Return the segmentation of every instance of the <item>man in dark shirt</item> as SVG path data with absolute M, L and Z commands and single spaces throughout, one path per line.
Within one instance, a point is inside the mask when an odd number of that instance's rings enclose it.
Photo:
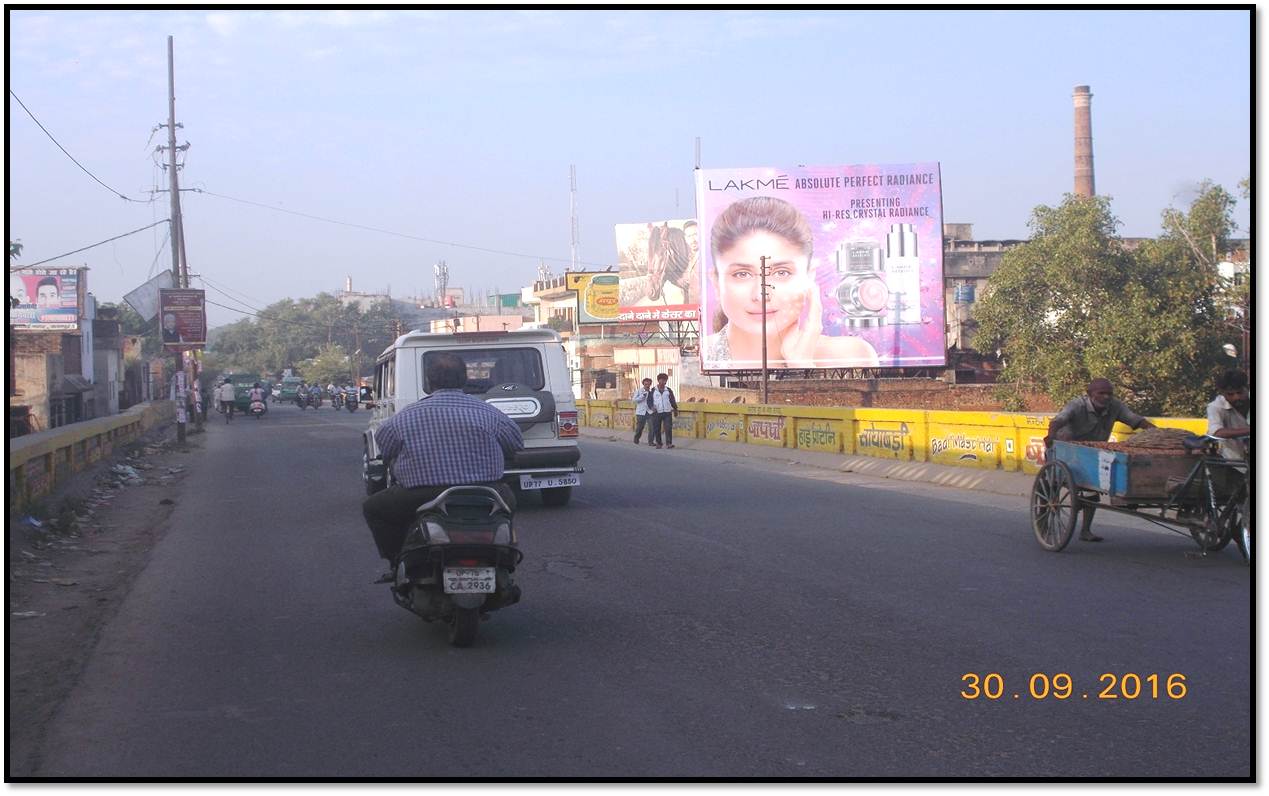
M 434 498 L 451 485 L 481 485 L 496 488 L 511 508 L 515 506 L 514 492 L 502 482 L 506 455 L 525 447 L 518 425 L 495 407 L 462 391 L 467 379 L 465 360 L 454 354 L 442 353 L 429 356 L 426 377 L 431 394 L 399 411 L 375 430 L 375 441 L 384 462 L 390 465 L 395 484 L 363 501 L 363 514 L 374 538 L 380 555 L 391 564 L 399 551 L 417 507 Z
M 1121 422 L 1135 429 L 1156 428 L 1150 421 L 1134 412 L 1113 396 L 1113 388 L 1109 380 L 1097 377 L 1088 384 L 1085 395 L 1071 400 L 1052 418 L 1044 441 L 1047 449 L 1051 447 L 1054 440 L 1107 442 L 1116 422 Z M 1083 509 L 1083 519 L 1079 538 L 1083 541 L 1100 542 L 1102 538 L 1091 533 L 1091 523 L 1096 508 L 1087 504 Z

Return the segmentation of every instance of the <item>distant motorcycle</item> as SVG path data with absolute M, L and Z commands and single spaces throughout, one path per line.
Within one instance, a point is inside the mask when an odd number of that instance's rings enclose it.
M 457 486 L 446 489 L 434 500 L 419 507 L 394 565 L 392 593 L 395 602 L 430 622 L 439 620 L 449 624 L 449 642 L 458 648 L 473 644 L 483 615 L 519 601 L 522 592 L 511 576 L 522 559 L 512 521 L 512 511 L 497 491 L 487 486 Z
M 250 402 L 249 410 L 250 414 L 258 420 L 267 410 L 267 408 L 262 400 L 256 400 Z
M 297 406 L 303 410 L 307 408 L 308 402 L 307 396 L 302 393 L 298 393 L 295 398 L 295 402 Z
M 335 392 L 332 396 L 332 407 L 337 410 L 342 408 L 344 398 L 342 392 Z
M 349 393 L 344 400 L 345 406 L 350 413 L 355 411 L 358 407 L 358 401 L 355 393 Z

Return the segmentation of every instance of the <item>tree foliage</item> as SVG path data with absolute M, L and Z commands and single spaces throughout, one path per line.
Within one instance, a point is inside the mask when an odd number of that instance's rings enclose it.
M 349 379 L 351 362 L 349 355 L 342 347 L 334 343 L 322 345 L 316 356 L 299 364 L 299 368 L 309 382 L 324 385 L 332 383 L 342 384 Z
M 377 304 L 364 312 L 354 305 L 345 305 L 327 292 L 310 298 L 282 300 L 266 307 L 253 318 L 246 318 L 212 331 L 208 349 L 209 361 L 226 370 L 261 373 L 273 377 L 288 367 L 310 380 L 316 377 L 303 369 L 317 359 L 327 345 L 337 346 L 346 357 L 360 349 L 361 375 L 368 375 L 373 367 L 375 357 L 393 341 L 394 315 L 392 307 L 386 303 Z M 346 360 L 340 373 L 345 377 L 351 373 Z
M 999 350 L 1003 363 L 1001 380 L 1016 398 L 1024 389 L 1038 389 L 1059 403 L 1081 393 L 1090 378 L 1103 376 L 1115 383 L 1116 391 L 1140 412 L 1155 414 L 1196 414 L 1210 397 L 1212 376 L 1229 361 L 1220 349 L 1227 336 L 1225 324 L 1226 298 L 1210 247 L 1223 252 L 1233 231 L 1233 198 L 1221 188 L 1206 182 L 1187 212 L 1171 209 L 1163 212 L 1164 235 L 1131 251 L 1123 245 L 1108 197 L 1083 198 L 1068 194 L 1058 208 L 1039 206 L 1033 212 L 1031 241 L 1006 252 L 976 309 L 977 343 L 982 350 Z

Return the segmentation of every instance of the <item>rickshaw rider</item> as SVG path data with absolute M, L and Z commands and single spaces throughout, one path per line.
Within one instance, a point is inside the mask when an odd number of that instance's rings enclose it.
M 1124 403 L 1113 397 L 1113 387 L 1107 378 L 1095 378 L 1087 386 L 1085 395 L 1071 400 L 1051 419 L 1045 439 L 1046 460 L 1054 440 L 1107 442 L 1116 422 L 1122 422 L 1134 429 L 1156 428 L 1149 420 L 1129 409 Z M 1083 515 L 1079 539 L 1088 542 L 1101 542 L 1103 538 L 1092 533 L 1090 528 L 1096 507 L 1086 502 L 1081 510 Z

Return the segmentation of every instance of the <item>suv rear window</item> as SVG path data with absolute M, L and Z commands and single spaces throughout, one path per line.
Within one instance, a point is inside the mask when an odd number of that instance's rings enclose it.
M 540 353 L 536 348 L 463 349 L 425 352 L 422 361 L 423 387 L 425 393 L 432 393 L 432 388 L 427 379 L 428 366 L 435 354 L 446 353 L 458 355 L 464 360 L 467 370 L 467 384 L 463 391 L 469 394 L 483 394 L 497 384 L 517 383 L 539 391 L 546 385 Z

